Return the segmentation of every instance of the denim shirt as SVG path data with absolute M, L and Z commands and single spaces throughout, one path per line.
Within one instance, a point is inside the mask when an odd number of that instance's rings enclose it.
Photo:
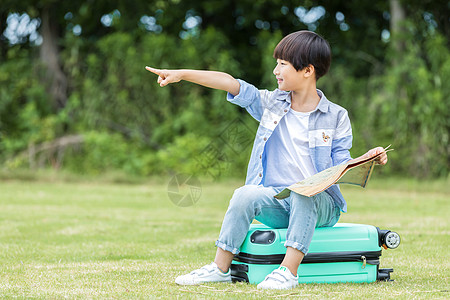
M 278 90 L 271 91 L 258 89 L 252 85 L 238 79 L 240 86 L 239 94 L 234 96 L 228 92 L 227 100 L 246 109 L 251 116 L 260 122 L 256 135 L 247 171 L 246 184 L 260 185 L 263 181 L 265 174 L 263 167 L 265 163 L 265 145 L 283 116 L 288 112 L 291 105 L 291 97 L 289 92 Z M 326 98 L 322 91 L 316 90 L 321 99 L 315 110 L 310 114 L 308 126 L 309 152 L 315 168 L 319 172 L 336 165 L 345 163 L 351 159 L 349 151 L 352 145 L 352 130 L 347 111 L 338 105 L 331 102 Z M 338 185 L 334 185 L 326 190 L 332 197 L 342 212 L 347 212 L 347 205 L 341 193 Z

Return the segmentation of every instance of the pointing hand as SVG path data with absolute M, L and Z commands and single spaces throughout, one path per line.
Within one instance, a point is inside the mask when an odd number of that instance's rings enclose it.
M 146 65 L 146 70 L 147 70 L 159 76 L 157 81 L 160 86 L 163 87 L 171 83 L 175 83 L 180 81 L 181 77 L 180 70 L 163 70 L 154 68 L 147 66 Z

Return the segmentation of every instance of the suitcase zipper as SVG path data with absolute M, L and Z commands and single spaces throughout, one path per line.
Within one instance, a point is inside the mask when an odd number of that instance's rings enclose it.
M 379 258 L 381 255 L 381 250 L 378 251 L 364 251 L 366 252 L 358 251 L 334 252 L 312 253 L 307 254 L 304 258 L 301 264 L 316 263 L 322 263 L 345 262 L 363 262 L 363 268 L 365 268 L 366 264 L 379 265 Z M 285 254 L 264 255 L 257 255 L 240 252 L 239 254 L 235 256 L 234 260 L 239 262 L 251 264 L 261 264 L 265 265 L 270 264 L 280 264 L 284 258 Z

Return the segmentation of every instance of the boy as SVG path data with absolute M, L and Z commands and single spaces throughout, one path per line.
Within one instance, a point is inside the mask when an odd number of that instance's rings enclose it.
M 260 123 L 256 136 L 247 172 L 246 184 L 234 192 L 224 219 L 219 237 L 216 242 L 217 250 L 214 262 L 190 273 L 176 278 L 176 284 L 190 285 L 208 282 L 231 282 L 230 267 L 233 258 L 238 252 L 253 219 L 274 228 L 288 228 L 285 245 L 287 249 L 285 257 L 280 266 L 265 278 L 257 287 L 263 289 L 288 289 L 298 285 L 298 267 L 307 251 L 316 227 L 332 226 L 338 221 L 341 212 L 346 212 L 346 202 L 336 185 L 313 197 L 306 197 L 292 192 L 290 197 L 282 200 L 277 200 L 273 196 L 288 186 L 332 166 L 348 162 L 351 158 L 349 151 L 352 143 L 352 133 L 347 111 L 341 107 L 327 100 L 323 92 L 315 88 L 317 80 L 328 72 L 331 60 L 331 51 L 327 42 L 313 31 L 299 31 L 291 34 L 282 39 L 273 52 L 278 64 L 273 71 L 279 86 L 275 91 L 259 90 L 247 83 L 222 72 L 187 70 L 162 70 L 146 67 L 147 70 L 158 75 L 158 82 L 161 87 L 184 80 L 228 92 L 228 101 L 243 107 Z M 382 165 L 387 163 L 387 155 L 380 146 L 367 152 L 363 157 L 370 157 L 382 152 L 377 162 Z

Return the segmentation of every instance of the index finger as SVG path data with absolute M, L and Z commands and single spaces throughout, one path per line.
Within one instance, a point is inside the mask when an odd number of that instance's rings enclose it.
M 157 75 L 160 75 L 161 74 L 161 70 L 159 69 L 154 68 L 147 66 L 146 65 L 145 69 Z

